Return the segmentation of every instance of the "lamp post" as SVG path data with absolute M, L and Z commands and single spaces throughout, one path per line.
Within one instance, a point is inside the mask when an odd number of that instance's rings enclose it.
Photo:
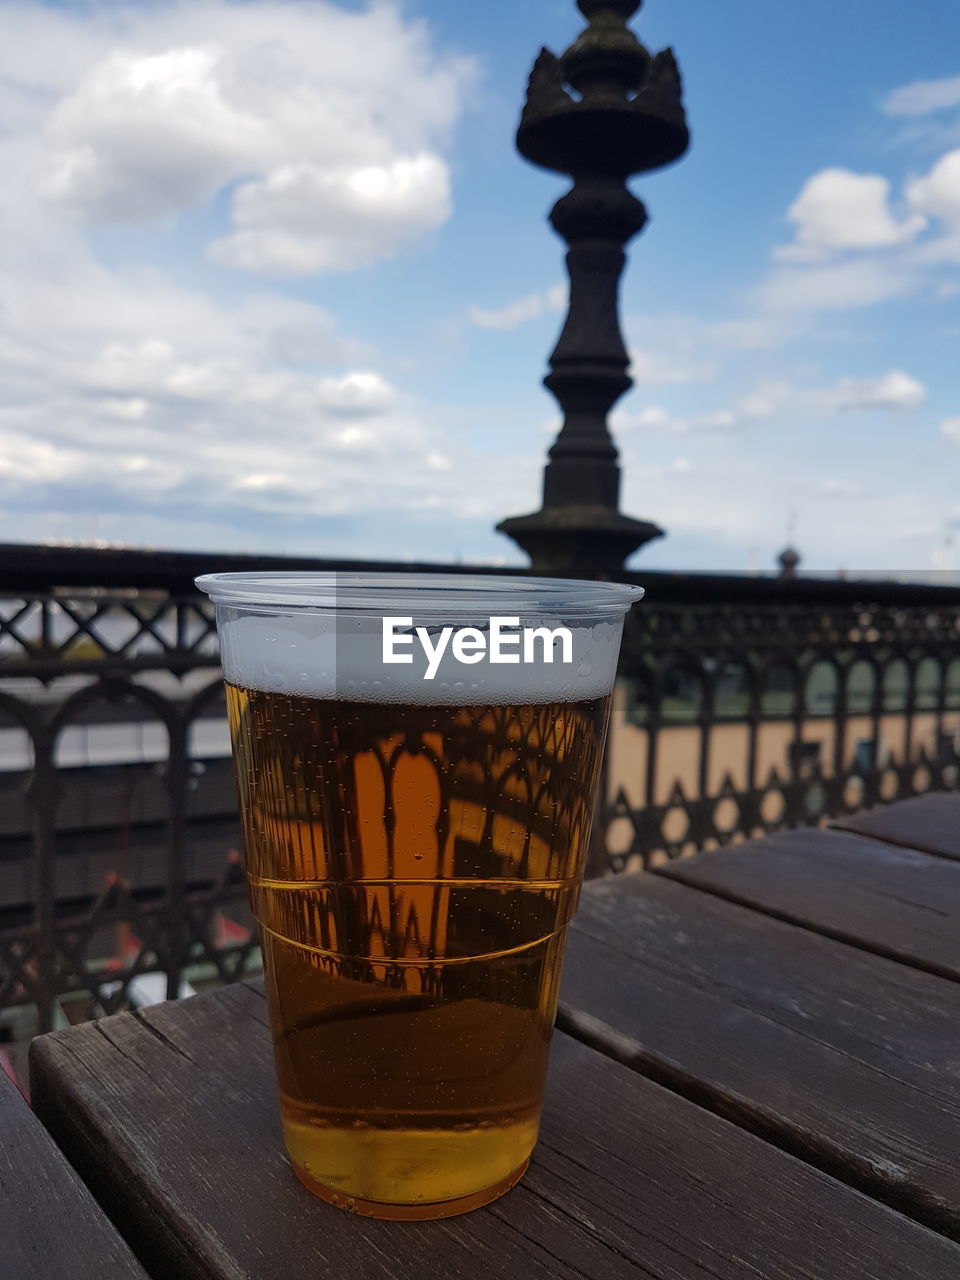
M 655 525 L 619 512 L 620 467 L 606 419 L 615 402 L 633 385 L 618 313 L 619 282 L 626 262 L 625 246 L 647 224 L 646 208 L 628 189 L 627 179 L 679 160 L 689 145 L 678 67 L 670 49 L 651 57 L 626 24 L 643 0 L 577 0 L 589 26 L 559 59 L 544 48 L 534 65 L 517 137 L 518 150 L 532 164 L 572 176 L 573 187 L 553 208 L 549 221 L 568 246 L 570 309 L 544 382 L 560 404 L 565 419 L 544 472 L 542 508 L 534 514 L 506 519 L 497 526 L 529 555 L 535 571 L 593 577 L 617 572 L 631 553 L 664 532 Z

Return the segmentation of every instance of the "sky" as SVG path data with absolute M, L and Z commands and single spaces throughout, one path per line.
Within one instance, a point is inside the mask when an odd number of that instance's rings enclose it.
M 544 219 L 569 183 L 521 161 L 512 145 L 529 68 L 542 44 L 560 53 L 585 25 L 572 0 L 396 0 L 0 2 L 0 541 L 99 540 L 137 546 L 522 565 L 524 557 L 493 525 L 538 508 L 544 454 L 560 424 L 556 405 L 540 383 L 566 307 L 563 247 Z M 694 145 L 680 164 L 633 182 L 652 219 L 632 246 L 621 302 L 635 385 L 611 420 L 623 463 L 622 510 L 668 531 L 630 563 L 635 567 L 743 572 L 769 568 L 790 536 L 809 570 L 898 572 L 960 569 L 960 104 L 960 8 L 935 0 L 806 0 L 647 0 L 633 27 L 652 51 L 672 45 L 680 62 Z

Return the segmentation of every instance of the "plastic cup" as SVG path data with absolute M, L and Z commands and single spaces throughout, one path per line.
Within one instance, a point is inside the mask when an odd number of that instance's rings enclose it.
M 285 1141 L 295 1173 L 316 1195 L 350 1212 L 392 1219 L 440 1218 L 479 1207 L 507 1191 L 522 1175 L 536 1142 L 567 929 L 579 898 L 625 613 L 643 591 L 619 584 L 519 577 L 232 573 L 198 578 L 216 608 L 243 827 L 250 898 L 261 936 Z

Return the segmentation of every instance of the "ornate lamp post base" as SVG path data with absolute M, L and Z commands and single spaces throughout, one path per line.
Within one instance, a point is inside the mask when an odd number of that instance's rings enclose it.
M 664 536 L 664 531 L 653 523 L 637 520 L 604 506 L 569 504 L 545 508 L 534 514 L 506 519 L 497 526 L 498 531 L 512 538 L 530 558 L 532 566 L 539 572 L 556 576 L 607 576 L 619 572 L 628 557 L 648 542 Z

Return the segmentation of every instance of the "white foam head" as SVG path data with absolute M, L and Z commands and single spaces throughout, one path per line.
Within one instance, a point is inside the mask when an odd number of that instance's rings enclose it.
M 613 686 L 619 654 L 623 616 L 564 618 L 552 615 L 520 617 L 521 627 L 567 628 L 571 634 L 572 661 L 563 663 L 560 643 L 553 644 L 553 662 L 544 661 L 544 644 L 539 639 L 535 645 L 536 661 L 507 664 L 491 662 L 489 645 L 481 661 L 468 665 L 457 659 L 449 639 L 432 679 L 426 679 L 428 656 L 418 638 L 396 651 L 411 654 L 413 663 L 401 665 L 384 664 L 382 617 L 307 612 L 271 617 L 218 607 L 218 623 L 224 679 L 247 689 L 346 701 L 459 706 L 536 704 L 580 701 L 606 696 Z M 489 631 L 489 619 L 465 619 L 448 625 Z M 429 619 L 432 646 L 437 644 L 436 619 Z M 509 650 L 522 656 L 523 644 Z

